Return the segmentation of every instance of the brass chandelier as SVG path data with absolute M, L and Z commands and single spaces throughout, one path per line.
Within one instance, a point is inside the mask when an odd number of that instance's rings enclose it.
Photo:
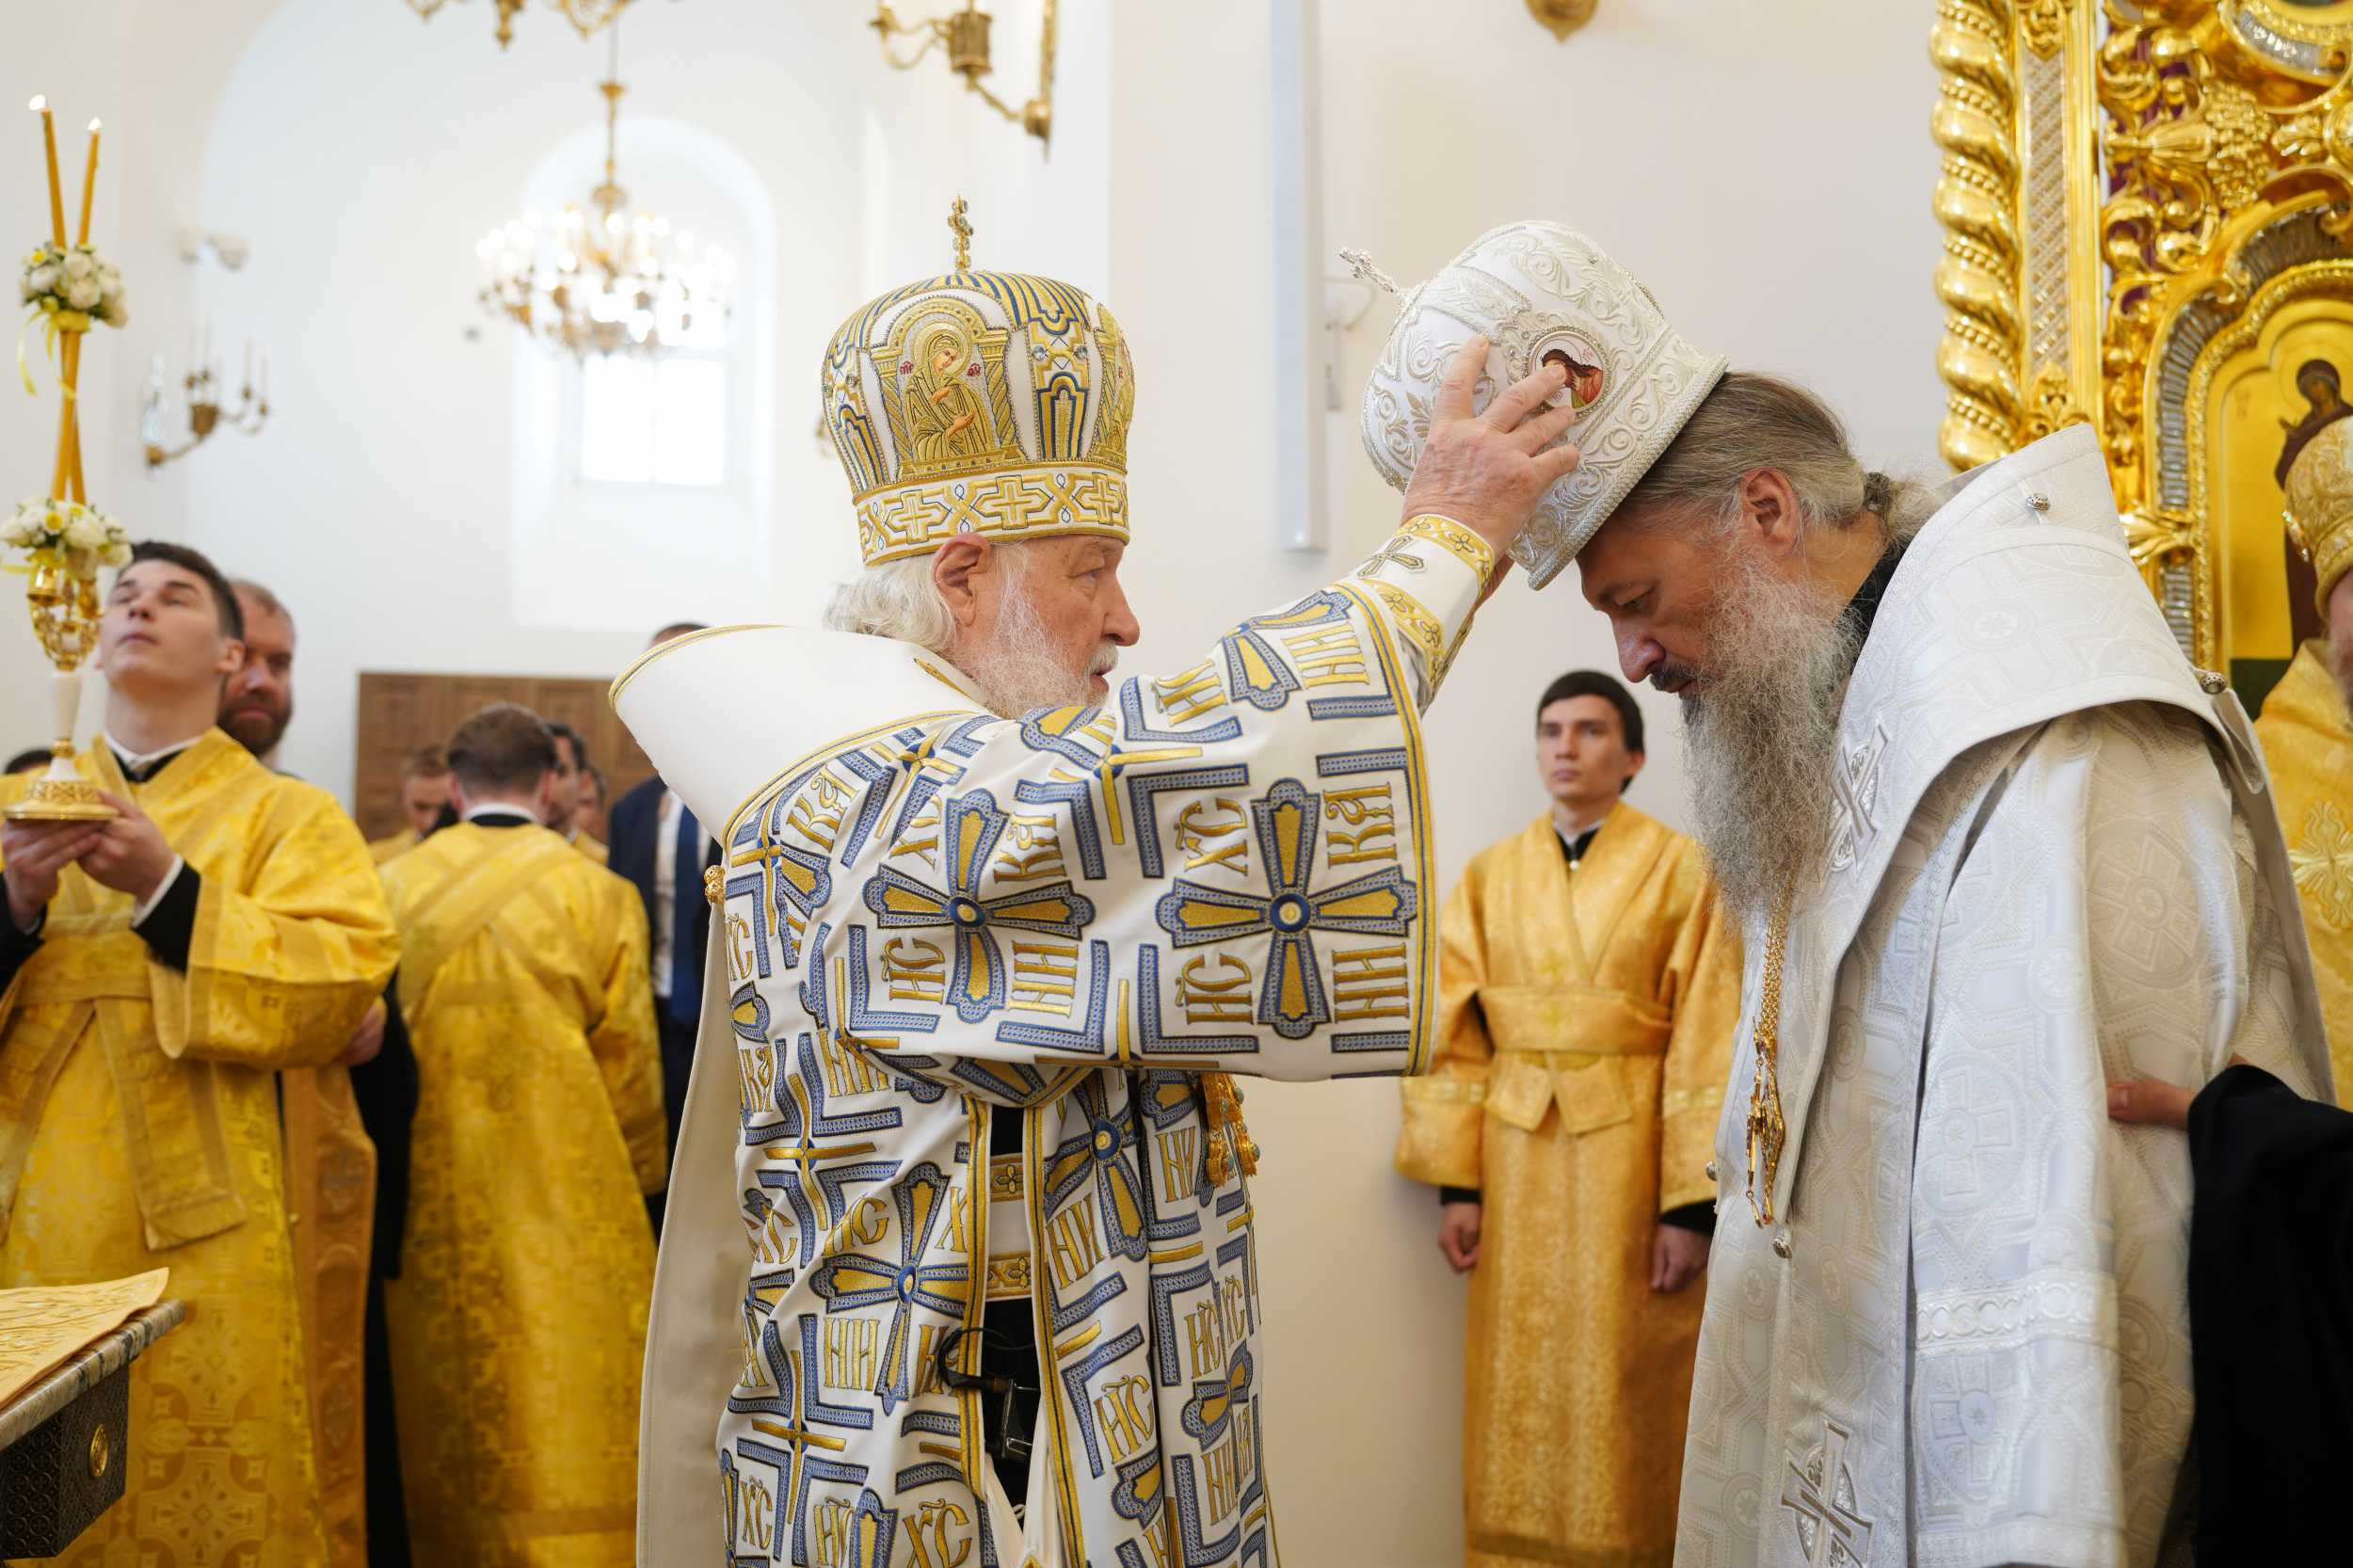
M 631 0 L 544 0 L 547 6 L 562 13 L 585 39 L 614 21 L 628 5 Z M 526 8 L 527 0 L 493 0 L 496 13 L 495 37 L 503 49 L 512 42 L 514 18 Z M 408 0 L 408 5 L 422 18 L 430 19 L 448 0 Z
M 705 246 L 658 215 L 633 210 L 617 180 L 617 113 L 626 89 L 617 77 L 618 26 L 612 28 L 610 72 L 599 89 L 605 101 L 606 146 L 603 181 L 591 192 L 586 205 L 567 205 L 550 224 L 536 211 L 510 219 L 482 237 L 475 249 L 484 273 L 479 297 L 489 313 L 512 321 L 532 338 L 579 358 L 620 352 L 655 356 L 680 345 L 700 328 L 728 322 L 735 266 L 734 259 L 718 246 Z

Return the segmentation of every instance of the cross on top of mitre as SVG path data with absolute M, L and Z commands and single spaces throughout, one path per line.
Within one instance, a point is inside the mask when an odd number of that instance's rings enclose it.
M 953 200 L 948 225 L 954 236 L 956 266 L 959 271 L 968 270 L 970 264 L 969 243 L 975 232 L 968 217 L 968 202 L 960 196 Z

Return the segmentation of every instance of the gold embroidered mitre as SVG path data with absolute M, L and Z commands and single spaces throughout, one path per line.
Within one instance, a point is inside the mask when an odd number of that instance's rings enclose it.
M 863 557 L 868 566 L 927 554 L 961 532 L 1013 538 L 1083 532 L 1127 539 L 1127 436 L 1134 403 L 1134 375 L 1124 337 L 1108 309 L 1072 285 L 1040 277 L 961 268 L 888 293 L 861 307 L 836 333 L 824 356 L 822 391 L 824 418 L 852 489 Z
M 2353 419 L 2341 419 L 2326 426 L 2306 444 L 2290 470 L 2285 484 L 2287 523 L 2292 540 L 2316 568 L 2318 610 L 2325 622 L 2332 591 L 2353 565 Z

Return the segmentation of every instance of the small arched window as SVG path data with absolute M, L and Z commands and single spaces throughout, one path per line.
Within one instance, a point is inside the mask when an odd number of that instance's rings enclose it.
M 725 325 L 715 321 L 693 322 L 675 336 L 664 335 L 674 345 L 659 360 L 620 354 L 588 359 L 578 382 L 572 442 L 579 479 L 588 483 L 719 488 L 729 483 L 730 367 Z
M 633 628 L 652 603 L 692 605 L 695 619 L 760 618 L 768 613 L 772 465 L 757 436 L 774 417 L 774 213 L 762 181 L 730 144 L 684 120 L 623 118 L 619 173 L 634 209 L 660 215 L 735 259 L 731 314 L 661 321 L 664 353 L 650 358 L 628 352 L 574 359 L 518 337 L 513 345 L 516 616 L 527 625 Z M 601 170 L 601 134 L 585 127 L 543 160 L 522 191 L 524 210 L 555 211 L 584 194 Z

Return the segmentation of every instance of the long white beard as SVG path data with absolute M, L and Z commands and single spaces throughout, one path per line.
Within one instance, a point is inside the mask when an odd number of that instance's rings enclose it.
M 1008 580 L 989 647 L 966 653 L 963 670 L 975 683 L 993 712 L 1012 717 L 1041 709 L 1084 706 L 1093 700 L 1093 678 L 1107 674 L 1116 665 L 1117 647 L 1107 642 L 1099 647 L 1085 667 L 1074 673 L 1056 656 L 1025 574 Z
M 1684 707 L 1693 827 L 1729 906 L 1745 912 L 1769 910 L 1783 891 L 1817 869 L 1828 844 L 1830 783 L 1840 711 L 1859 647 L 1838 606 L 1810 584 L 1785 583 L 1744 556 L 1728 558 L 1710 629 L 1711 655 L 1697 693 Z

